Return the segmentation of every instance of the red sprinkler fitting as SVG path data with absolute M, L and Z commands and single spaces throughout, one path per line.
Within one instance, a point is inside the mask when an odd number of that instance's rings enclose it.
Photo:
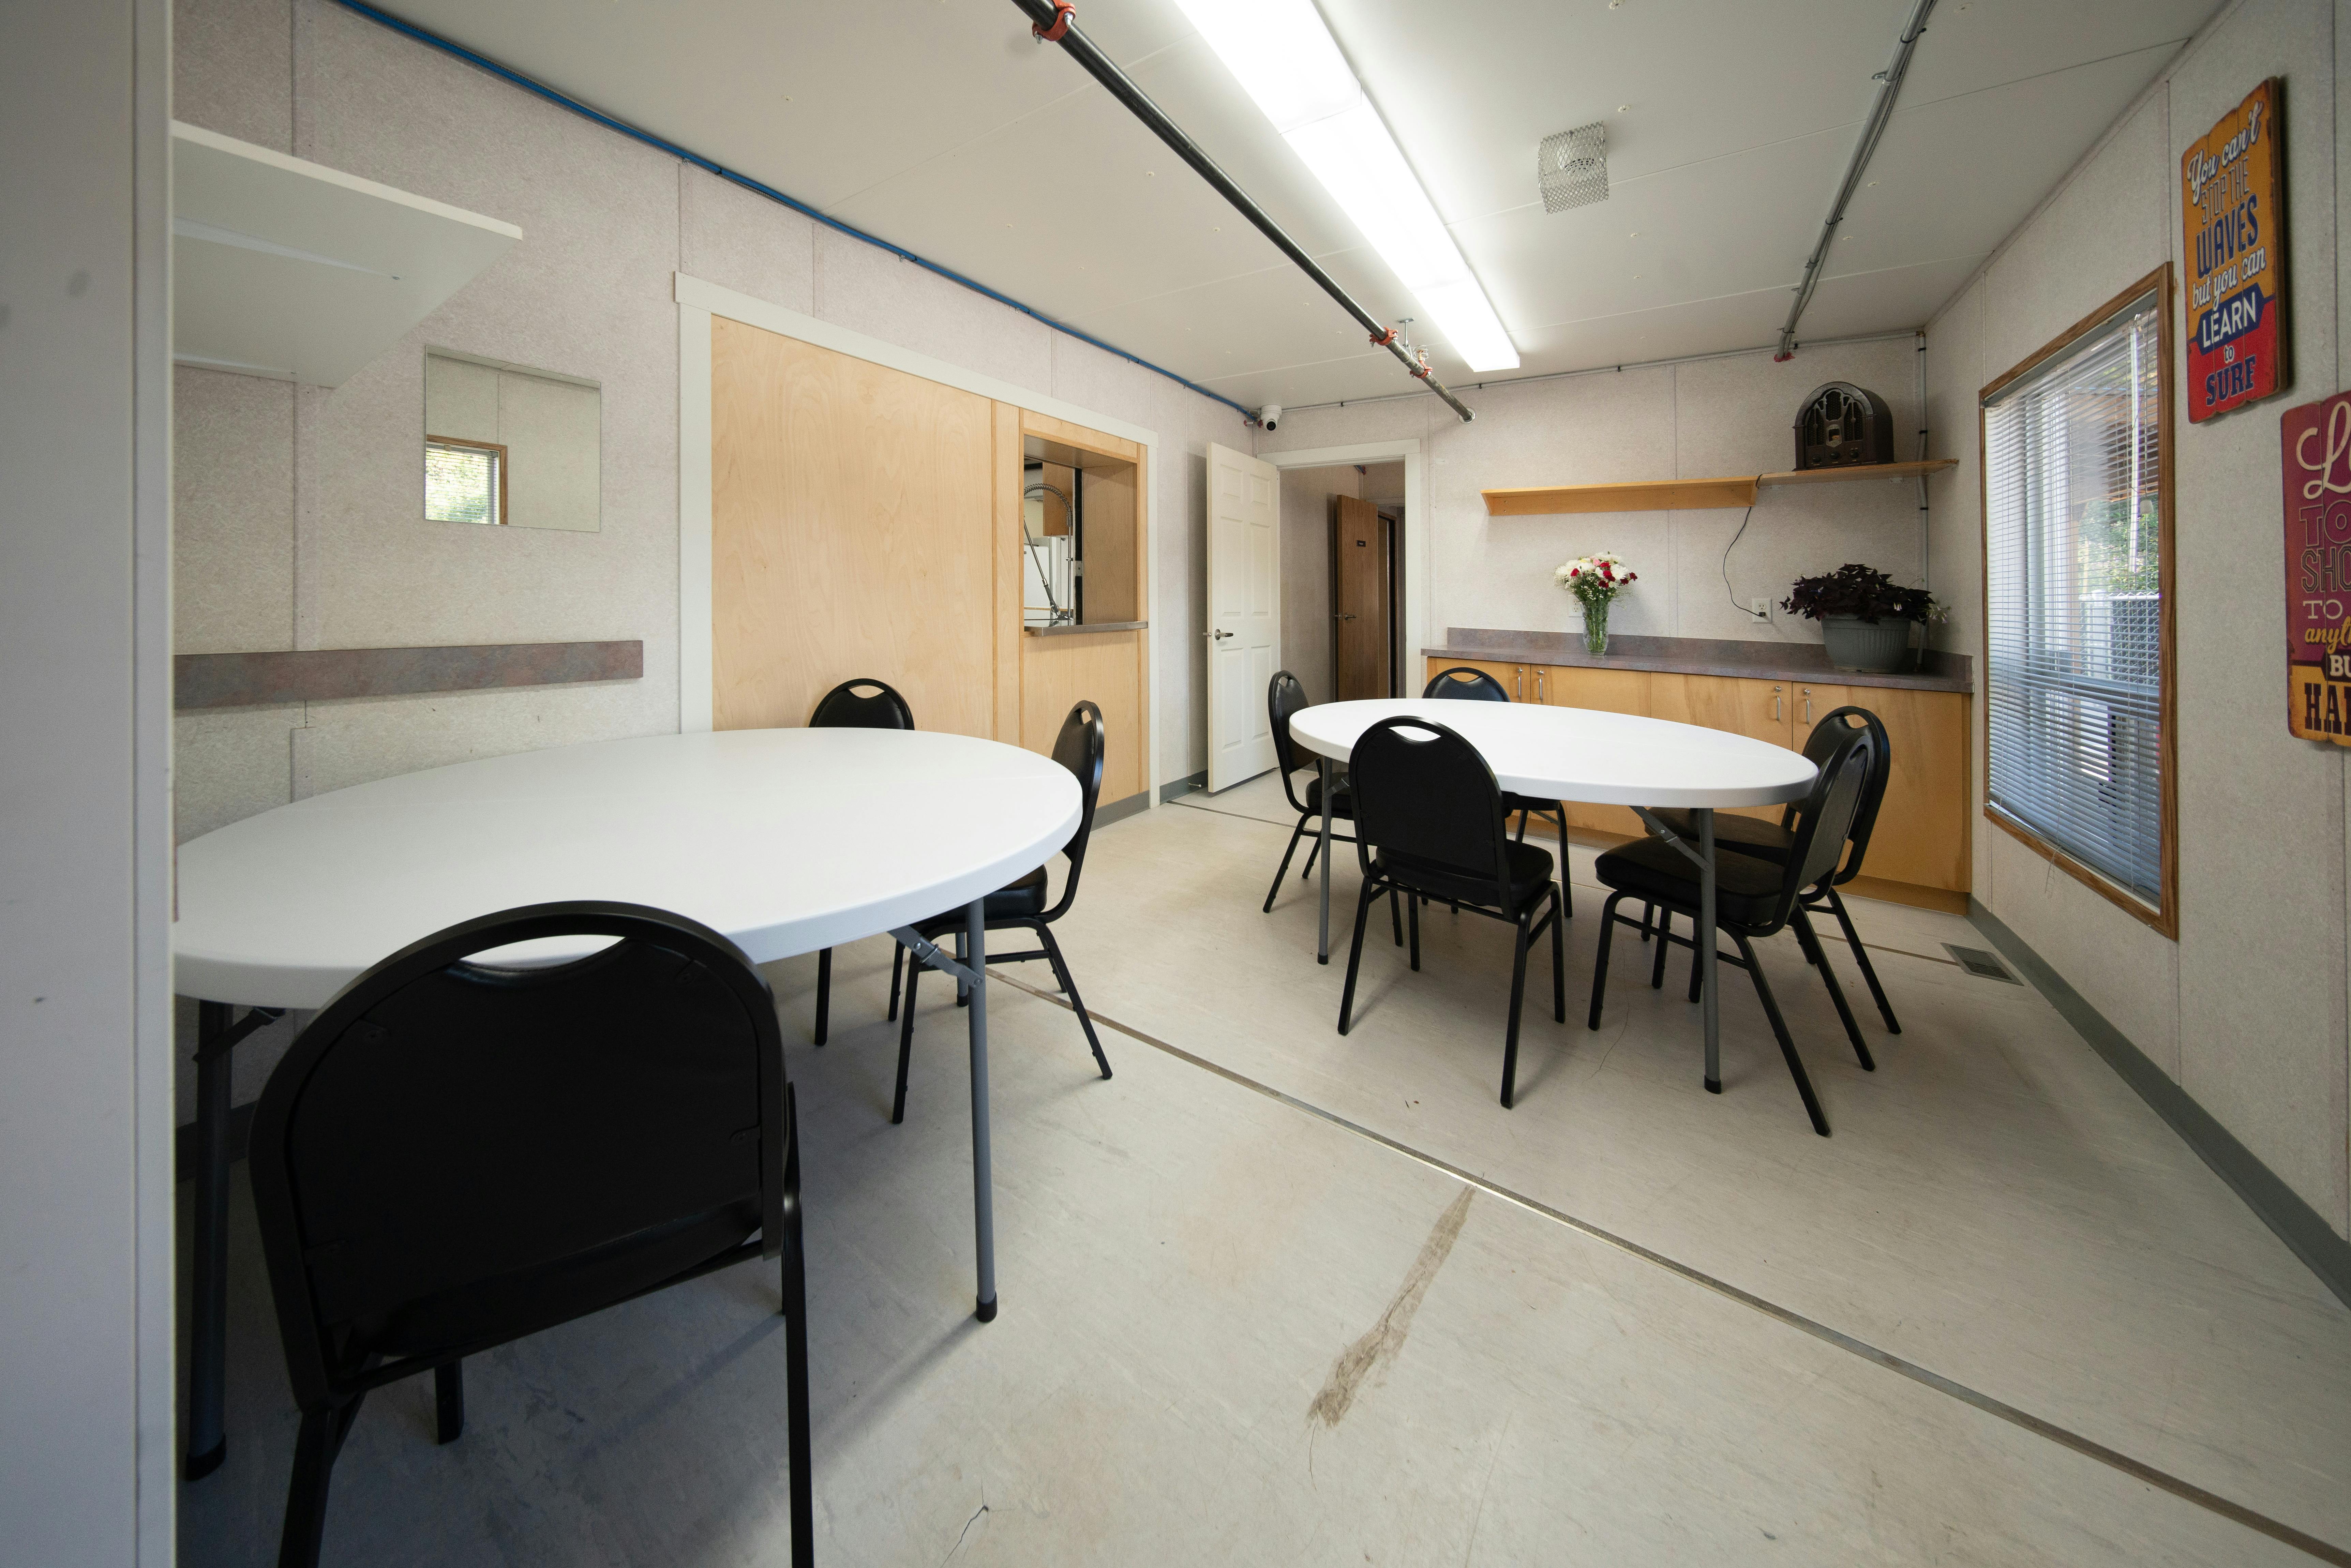
M 1392 327 L 1384 334 L 1371 334 L 1368 340 L 1375 347 L 1386 347 L 1394 343 L 1397 337 L 1397 330 Z
M 1032 23 L 1032 34 L 1041 41 L 1059 43 L 1064 37 L 1074 17 L 1074 5 L 1071 0 L 1055 0 L 1055 18 L 1050 28 Z

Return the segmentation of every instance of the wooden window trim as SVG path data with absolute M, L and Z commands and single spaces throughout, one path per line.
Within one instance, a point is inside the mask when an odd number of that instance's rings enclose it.
M 1978 402 L 1980 601 L 1984 612 L 1979 658 L 1985 686 L 1980 722 L 1986 763 L 1984 818 L 2118 907 L 2176 943 L 2179 935 L 2176 606 L 2173 271 L 2168 261 L 2110 298 L 1980 390 Z M 1990 729 L 1989 456 L 1985 409 L 1988 400 L 2064 351 L 2149 291 L 2156 295 L 2158 319 L 2158 397 L 2160 622 L 2160 855 L 2163 883 L 2159 903 L 2152 905 L 2069 855 L 1989 800 Z
M 507 499 L 507 477 L 509 463 L 507 446 L 503 444 L 427 434 L 424 439 L 428 445 L 434 444 L 493 452 L 497 455 L 498 494 L 497 498 L 497 526 L 506 526 L 509 520 Z

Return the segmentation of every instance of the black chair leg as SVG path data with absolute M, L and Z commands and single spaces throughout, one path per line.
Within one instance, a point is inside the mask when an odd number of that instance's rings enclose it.
M 1310 852 L 1301 873 L 1301 881 L 1311 878 L 1321 849 L 1321 836 L 1319 831 L 1310 840 Z
M 1853 954 L 1890 1034 L 1901 1034 L 1901 1029 L 1863 943 L 1837 891 L 1832 886 L 1825 890 L 1828 905 L 1841 925 Z
M 1655 915 L 1655 904 L 1645 904 L 1643 907 L 1643 915 L 1640 925 L 1642 943 L 1646 944 L 1651 940 L 1652 925 Z
M 1410 967 L 1416 973 L 1421 968 L 1419 908 L 1427 901 L 1422 896 L 1407 899 L 1410 947 Z
M 1530 813 L 1522 810 L 1519 814 L 1519 819 L 1516 830 L 1515 841 L 1522 844 L 1528 826 Z
M 1392 887 L 1389 892 L 1388 902 L 1390 909 L 1395 945 L 1400 947 L 1405 944 L 1400 905 L 1402 898 L 1397 890 Z
M 968 967 L 967 933 L 959 927 L 955 935 L 955 946 L 954 956 L 957 963 Z M 969 1004 L 969 986 L 958 976 L 956 981 L 956 1005 L 959 1008 L 967 1008 Z
M 1343 1036 L 1349 1032 L 1352 1020 L 1352 1008 L 1358 975 L 1364 938 L 1369 908 L 1378 893 L 1379 885 L 1376 880 L 1366 877 L 1359 895 L 1358 907 L 1353 924 L 1350 955 L 1338 1023 L 1338 1032 Z
M 1291 835 L 1264 903 L 1262 912 L 1270 914 L 1298 843 L 1304 831 L 1309 818 L 1301 816 Z
M 1588 1016 L 1588 1029 L 1596 1031 L 1600 1027 L 1614 928 L 1617 921 L 1617 906 L 1625 896 L 1622 892 L 1612 894 L 1604 904 L 1601 917 L 1601 927 L 1594 965 L 1593 988 Z
M 362 1401 L 363 1394 L 342 1406 L 305 1412 L 300 1424 L 281 1535 L 278 1568 L 318 1568 L 332 1467 Z
M 893 1124 L 903 1124 L 906 1095 L 919 977 L 924 966 L 910 957 L 906 969 L 906 983 L 903 1015 L 900 1019 L 901 1038 L 891 1120 Z
M 1555 1021 L 1563 1024 L 1565 1017 L 1564 1003 L 1564 946 L 1563 927 L 1565 916 L 1560 890 L 1554 889 L 1552 930 Z
M 1032 928 L 1038 931 L 1058 981 L 1080 1022 L 1102 1079 L 1113 1077 L 1112 1070 L 1057 941 L 1049 926 L 1040 924 Z
M 1827 988 L 1859 1061 L 1865 1070 L 1874 1071 L 1876 1065 L 1817 934 L 1800 903 L 1793 910 L 1792 922 L 1800 940 Z
M 810 1429 L 810 1379 L 808 1364 L 803 1229 L 799 1193 L 795 1095 L 787 1086 L 786 1134 L 791 1155 L 787 1167 L 781 1260 L 782 1314 L 786 1316 L 787 1411 L 789 1454 L 791 1548 L 793 1568 L 813 1568 L 812 1449 Z
M 1821 1136 L 1829 1136 L 1831 1130 L 1759 959 L 1747 937 L 1735 932 L 1730 933 L 1738 946 L 1815 1131 Z
M 462 1364 L 462 1360 L 444 1364 L 434 1369 L 434 1383 L 436 1422 L 436 1442 L 444 1445 L 457 1440 L 464 1429 L 465 1413 Z
M 1525 973 L 1530 940 L 1530 920 L 1523 913 L 1515 924 L 1513 974 L 1500 1092 L 1500 1103 L 1505 1109 L 1511 1108 L 1513 1101 L 1521 1011 L 1525 984 Z
M 1563 803 L 1558 818 L 1558 869 L 1564 916 L 1571 919 L 1573 915 L 1573 908 L 1569 852 L 1569 840 Z
M 829 1027 L 829 1007 L 833 950 L 827 948 L 820 951 L 819 957 L 813 1044 L 820 1047 L 827 1042 Z
M 1656 931 L 1656 943 L 1654 953 L 1651 982 L 1653 990 L 1662 990 L 1667 959 L 1671 947 L 1670 936 L 1673 916 L 1671 910 L 1657 911 L 1654 905 L 1645 905 L 1643 926 L 1643 940 L 1650 939 L 1650 921 L 1661 914 Z
M 905 947 L 893 944 L 893 958 L 890 1002 L 886 1019 L 892 1022 L 898 1019 L 902 980 L 906 956 Z

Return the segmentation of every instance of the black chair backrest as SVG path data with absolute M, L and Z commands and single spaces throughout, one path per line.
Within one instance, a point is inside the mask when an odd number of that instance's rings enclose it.
M 1106 739 L 1101 709 L 1090 700 L 1081 700 L 1071 707 L 1056 738 L 1052 757 L 1075 777 L 1081 791 L 1081 817 L 1077 829 L 1062 852 L 1069 862 L 1069 872 L 1059 901 L 1041 918 L 1054 921 L 1068 910 L 1075 896 L 1094 819 L 1103 776 Z
M 1848 836 L 1849 846 L 1843 865 L 1833 874 L 1835 883 L 1845 883 L 1860 873 L 1867 848 L 1890 779 L 1891 759 L 1890 740 L 1882 720 L 1874 712 L 1858 706 L 1842 706 L 1824 716 L 1806 741 L 1805 755 L 1817 765 L 1831 748 L 1831 743 L 1841 736 L 1858 732 L 1865 735 L 1870 747 L 1868 773 Z
M 1292 672 L 1283 669 L 1270 678 L 1268 695 L 1270 724 L 1284 789 L 1293 810 L 1304 815 L 1308 807 L 1299 800 L 1292 776 L 1302 765 L 1290 729 L 1291 717 L 1310 706 L 1302 683 Z
M 680 915 L 634 904 L 578 902 L 522 907 L 464 923 L 413 944 L 352 981 L 304 1030 L 266 1083 L 252 1127 L 250 1176 L 293 1389 L 305 1410 L 322 1407 L 353 1388 L 373 1357 L 418 1358 L 511 1340 L 670 1281 L 761 1232 L 764 1251 L 781 1246 L 787 1087 L 773 994 L 744 953 L 722 935 Z M 569 935 L 616 938 L 586 958 L 540 968 L 489 968 L 466 960 L 517 942 Z
M 901 694 L 883 681 L 860 676 L 840 684 L 820 699 L 810 718 L 809 727 L 853 727 L 913 730 L 916 728 L 910 707 Z M 872 688 L 868 695 L 860 695 L 856 688 Z
M 1398 716 L 1372 725 L 1356 741 L 1348 764 L 1357 830 L 1359 860 L 1368 865 L 1372 846 L 1393 855 L 1433 864 L 1462 877 L 1495 882 L 1497 907 L 1509 908 L 1510 862 L 1501 790 L 1489 763 L 1468 740 L 1447 726 L 1426 719 Z
M 1848 729 L 1818 764 L 1820 771 L 1809 794 L 1798 806 L 1791 847 L 1771 930 L 1786 921 L 1801 892 L 1834 873 L 1851 833 L 1870 772 L 1870 742 L 1867 731 Z
M 1448 699 L 1506 702 L 1511 700 L 1508 692 L 1489 673 L 1468 666 L 1456 666 L 1440 672 L 1431 677 L 1423 693 L 1424 699 Z

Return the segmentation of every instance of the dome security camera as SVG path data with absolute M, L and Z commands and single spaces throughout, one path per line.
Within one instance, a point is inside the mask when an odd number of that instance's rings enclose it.
M 1262 429 L 1270 432 L 1276 429 L 1283 413 L 1282 407 L 1278 404 L 1267 404 L 1260 410 L 1259 420 Z

